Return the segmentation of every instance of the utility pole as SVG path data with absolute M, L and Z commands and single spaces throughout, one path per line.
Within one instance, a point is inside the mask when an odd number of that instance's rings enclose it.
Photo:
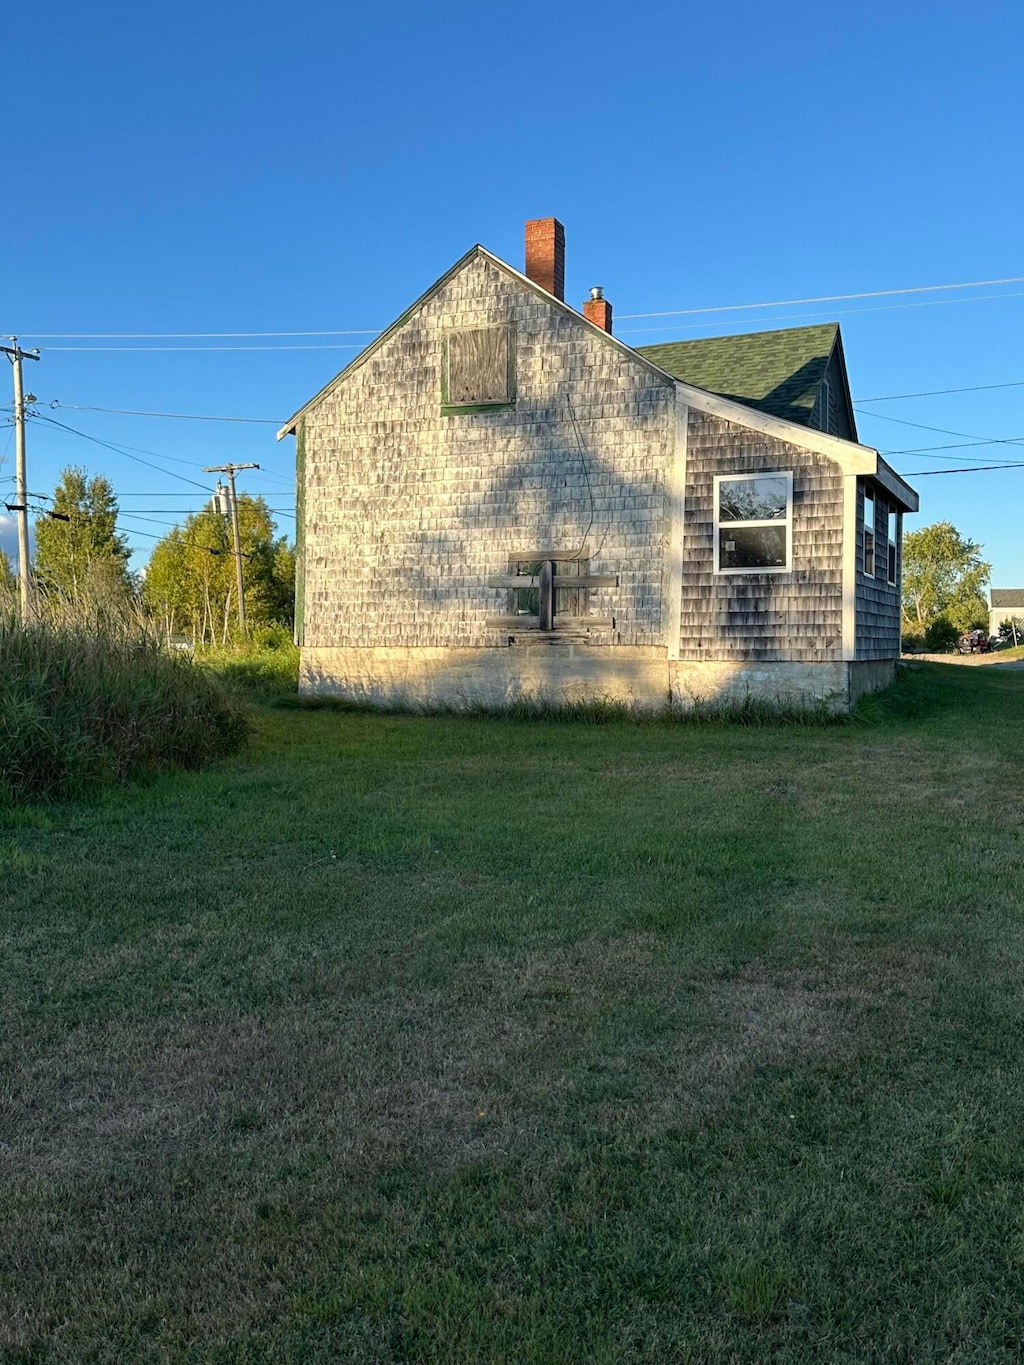
M 25 351 L 19 345 L 16 337 L 10 337 L 13 346 L 0 346 L 0 350 L 11 360 L 14 372 L 14 418 L 16 442 L 16 509 L 18 516 L 19 567 L 19 593 L 22 622 L 27 622 L 31 612 L 30 589 L 30 572 L 25 435 L 25 399 L 23 390 L 22 363 L 23 358 L 36 360 L 40 358 L 38 350 Z
M 239 624 L 242 631 L 246 633 L 246 625 L 240 533 L 235 485 L 235 475 L 237 471 L 260 468 L 259 463 L 244 463 L 234 464 L 230 463 L 223 466 L 204 467 L 204 472 L 224 473 L 228 475 L 230 490 L 230 507 L 232 522 L 238 602 Z

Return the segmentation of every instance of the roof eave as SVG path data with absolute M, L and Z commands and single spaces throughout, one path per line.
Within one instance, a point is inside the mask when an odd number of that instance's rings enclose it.
M 893 470 L 879 454 L 874 478 L 897 502 L 903 512 L 916 513 L 919 509 L 919 494 Z

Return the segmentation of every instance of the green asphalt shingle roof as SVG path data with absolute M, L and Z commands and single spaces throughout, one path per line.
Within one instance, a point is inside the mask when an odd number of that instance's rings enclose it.
M 816 399 L 838 332 L 838 324 L 828 323 L 804 327 L 635 347 L 638 352 L 669 373 L 685 382 L 775 416 L 809 426 Z

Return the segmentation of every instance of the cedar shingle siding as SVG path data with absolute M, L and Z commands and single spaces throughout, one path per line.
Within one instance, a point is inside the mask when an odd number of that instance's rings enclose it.
M 508 591 L 486 587 L 488 577 L 508 573 L 510 560 L 548 550 L 566 557 L 582 548 L 594 573 L 619 573 L 619 587 L 590 592 L 591 615 L 616 618 L 617 644 L 648 645 L 662 642 L 662 548 L 665 513 L 664 474 L 673 437 L 674 395 L 671 384 L 623 351 L 606 345 L 587 323 L 554 307 L 484 258 L 478 258 L 452 279 L 370 358 L 312 407 L 304 418 L 305 502 L 304 643 L 315 646 L 497 646 L 502 635 L 485 622 L 508 611 Z M 519 397 L 513 407 L 490 412 L 442 415 L 443 341 L 453 330 L 512 325 Z
M 773 440 L 741 426 L 691 409 L 688 432 L 681 658 L 805 662 L 842 659 L 842 539 L 843 477 L 833 461 L 789 443 Z M 762 471 L 794 471 L 793 572 L 720 576 L 714 575 L 714 475 Z
M 887 514 L 889 505 L 884 492 L 875 489 L 875 540 L 874 575 L 870 577 L 864 573 L 864 480 L 858 480 L 857 509 L 856 643 L 856 658 L 862 660 L 894 659 L 899 657 L 901 640 L 900 596 L 902 536 L 897 535 L 897 562 L 896 585 L 887 583 Z

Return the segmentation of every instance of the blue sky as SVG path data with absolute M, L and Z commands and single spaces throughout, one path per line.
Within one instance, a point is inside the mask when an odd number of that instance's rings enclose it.
M 855 400 L 979 385 L 1016 386 L 863 405 L 861 438 L 887 452 L 960 444 L 969 439 L 1024 440 L 1024 283 L 767 309 L 631 319 L 625 315 L 1023 277 L 1020 71 L 1024 10 L 1008 3 L 697 5 L 340 6 L 317 3 L 70 4 L 60 0 L 43 10 L 17 7 L 6 17 L 7 190 L 0 298 L 0 329 L 44 350 L 25 372 L 42 414 L 119 448 L 117 452 L 37 420 L 29 430 L 30 488 L 51 492 L 61 466 L 78 462 L 113 479 L 139 566 L 162 529 L 205 501 L 203 464 L 257 459 L 263 468 L 242 486 L 266 494 L 284 532 L 293 533 L 292 441 L 274 442 L 274 425 L 127 417 L 89 407 L 285 419 L 475 241 L 521 268 L 523 220 L 555 214 L 567 225 L 567 301 L 580 304 L 594 283 L 614 302 L 618 334 L 635 344 L 837 318 L 842 325 Z M 984 546 L 998 587 L 1024 584 L 1024 468 L 916 478 L 915 471 L 1024 459 L 1024 443 L 891 455 L 923 495 L 917 526 L 946 517 Z M 55 333 L 261 333 L 275 336 L 57 340 Z M 0 427 L 1 479 L 14 473 L 9 427 Z

